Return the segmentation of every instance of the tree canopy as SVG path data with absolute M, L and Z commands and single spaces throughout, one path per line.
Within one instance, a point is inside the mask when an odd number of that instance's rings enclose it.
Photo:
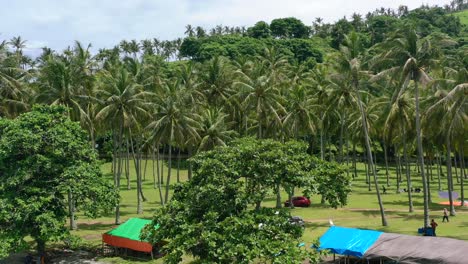
M 61 106 L 35 106 L 32 111 L 21 115 L 14 120 L 0 119 L 0 245 L 0 255 L 20 249 L 25 245 L 25 237 L 30 236 L 37 241 L 39 252 L 43 252 L 46 241 L 63 239 L 69 234 L 64 223 L 69 215 L 67 204 L 67 194 L 72 197 L 76 210 L 82 211 L 86 216 L 96 217 L 112 209 L 118 197 L 112 185 L 102 176 L 96 154 L 89 144 L 86 134 L 77 123 L 70 121 L 66 108 Z
M 258 140 L 251 138 L 237 139 L 227 147 L 218 147 L 211 151 L 203 152 L 192 158 L 194 176 L 190 181 L 177 186 L 172 199 L 166 206 L 156 211 L 153 222 L 160 225 L 159 229 L 148 228 L 144 237 L 154 242 L 164 240 L 169 242 L 164 249 L 168 254 L 166 261 L 170 263 L 179 263 L 184 252 L 213 263 L 247 263 L 254 259 L 269 260 L 275 263 L 294 263 L 307 259 L 316 260 L 317 254 L 312 251 L 302 250 L 298 247 L 304 229 L 289 222 L 290 213 L 282 209 L 260 208 L 250 209 L 249 204 L 261 202 L 268 192 L 277 191 L 277 183 L 287 188 L 304 187 L 309 195 L 321 192 L 333 206 L 344 205 L 350 190 L 350 182 L 338 165 L 313 158 L 305 152 L 306 145 L 293 141 L 284 144 L 271 140 Z

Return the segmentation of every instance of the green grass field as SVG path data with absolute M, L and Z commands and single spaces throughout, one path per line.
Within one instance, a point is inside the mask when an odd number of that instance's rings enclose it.
M 423 225 L 423 214 L 422 193 L 413 193 L 413 199 L 415 212 L 408 213 L 408 200 L 407 193 L 396 193 L 395 174 L 394 167 L 390 172 L 390 187 L 387 187 L 387 194 L 382 195 L 389 226 L 385 227 L 381 226 L 381 220 L 375 191 L 368 191 L 368 186 L 365 181 L 364 164 L 358 164 L 358 177 L 353 180 L 353 190 L 349 197 L 348 205 L 342 208 L 334 209 L 320 204 L 320 196 L 311 197 L 313 206 L 306 208 L 297 208 L 292 210 L 290 214 L 301 216 L 307 223 L 303 239 L 308 245 L 321 236 L 328 228 L 330 218 L 337 225 L 342 226 L 381 230 L 387 232 L 417 235 L 417 229 Z M 122 179 L 121 198 L 121 218 L 122 222 L 131 217 L 151 218 L 154 210 L 160 206 L 158 190 L 153 188 L 152 171 L 152 164 L 148 161 L 148 169 L 144 185 L 144 194 L 148 200 L 144 204 L 144 212 L 141 216 L 136 214 L 136 189 L 135 174 L 131 172 L 131 190 L 127 190 L 125 177 Z M 442 223 L 442 211 L 444 207 L 437 203 L 446 200 L 438 198 L 437 175 L 434 168 L 434 178 L 431 182 L 432 203 L 430 205 L 430 217 L 435 219 L 439 223 L 438 232 L 439 236 L 468 240 L 468 207 L 456 207 L 457 216 L 451 217 L 449 223 Z M 114 214 L 96 219 L 87 219 L 83 217 L 78 218 L 79 229 L 72 232 L 95 245 L 100 245 L 101 234 L 113 228 Z M 422 187 L 420 177 L 411 167 L 413 187 Z M 262 205 L 269 207 L 275 207 L 275 196 L 271 195 Z M 380 168 L 379 175 L 380 187 L 386 183 L 385 172 L 384 168 Z M 104 260 L 113 263 L 125 263 L 129 261 L 121 258 L 105 258 Z M 110 171 L 111 164 L 107 163 L 101 166 L 107 177 L 112 178 Z M 183 182 L 187 179 L 187 170 L 181 170 L 180 177 Z M 176 182 L 176 170 L 172 169 L 172 182 Z M 454 178 L 455 190 L 458 194 L 461 189 Z M 442 189 L 446 189 L 446 179 L 445 176 L 442 180 Z M 406 188 L 406 182 L 404 178 L 400 188 Z M 283 201 L 287 194 L 283 193 Z M 153 262 L 159 264 L 160 259 Z

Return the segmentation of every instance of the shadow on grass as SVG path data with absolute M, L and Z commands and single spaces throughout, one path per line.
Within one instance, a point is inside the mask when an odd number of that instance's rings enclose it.
M 114 223 L 110 224 L 106 223 L 101 223 L 97 222 L 99 223 L 86 224 L 88 223 L 79 223 L 79 229 L 82 230 L 96 230 L 105 229 L 109 229 L 115 226 L 115 224 Z
M 330 227 L 330 224 L 326 221 L 322 222 L 307 222 L 306 221 L 305 226 L 308 230 L 309 228 L 312 229 L 321 228 Z
M 384 204 L 387 205 L 396 205 L 404 207 L 404 206 L 408 207 L 409 205 L 408 200 L 396 200 L 392 201 L 385 201 Z M 423 202 L 421 202 L 417 200 L 413 200 L 413 207 L 422 207 L 424 205 Z

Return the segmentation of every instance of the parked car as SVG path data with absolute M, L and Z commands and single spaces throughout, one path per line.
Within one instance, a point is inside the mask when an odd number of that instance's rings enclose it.
M 311 203 L 309 199 L 307 197 L 301 196 L 297 196 L 292 198 L 293 205 L 296 207 L 309 207 Z M 290 207 L 289 200 L 288 200 L 284 202 L 284 206 L 286 207 Z

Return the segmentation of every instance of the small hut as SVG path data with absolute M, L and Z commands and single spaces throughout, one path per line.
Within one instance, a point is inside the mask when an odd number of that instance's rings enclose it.
M 124 223 L 118 226 L 118 227 L 107 232 L 102 235 L 102 239 L 103 243 L 112 247 L 117 251 L 117 249 L 123 249 L 127 252 L 128 249 L 141 252 L 150 253 L 153 259 L 153 245 L 146 241 L 141 240 L 140 237 L 141 230 L 147 225 L 151 223 L 151 220 L 149 220 L 138 218 L 130 218 Z M 160 228 L 158 224 L 155 228 L 156 229 Z

